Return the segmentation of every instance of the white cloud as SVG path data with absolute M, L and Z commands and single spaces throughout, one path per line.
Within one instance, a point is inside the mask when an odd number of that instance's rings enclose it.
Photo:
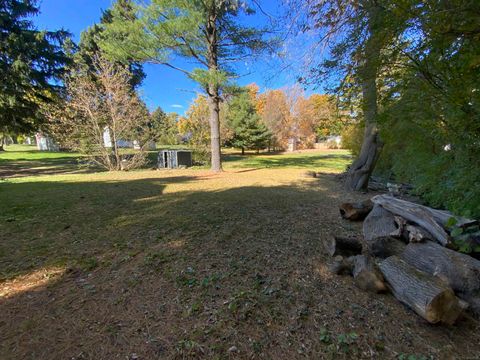
M 170 106 L 173 108 L 183 108 L 183 105 L 178 104 L 174 104 Z

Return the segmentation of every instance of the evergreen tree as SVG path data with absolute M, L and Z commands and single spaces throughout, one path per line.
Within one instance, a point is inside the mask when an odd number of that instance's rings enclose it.
M 150 116 L 150 120 L 152 129 L 155 136 L 155 141 L 163 145 L 172 145 L 177 144 L 179 135 L 178 130 L 177 121 L 178 123 L 178 114 L 174 113 L 166 113 L 159 107 L 155 110 L 154 110 Z
M 99 24 L 95 24 L 86 30 L 82 32 L 78 49 L 74 56 L 75 64 L 83 66 L 83 70 L 93 74 L 96 72 L 93 63 L 95 58 L 101 55 L 101 50 L 99 44 L 100 39 L 105 38 L 104 27 L 113 21 L 113 16 L 110 9 L 103 12 L 103 13 Z M 142 65 L 138 62 L 136 62 L 129 58 L 127 58 L 122 60 L 125 66 L 126 64 L 131 75 L 130 85 L 134 88 L 138 87 L 142 82 L 145 77 Z M 132 2 L 131 0 L 119 0 L 117 4 L 119 16 L 125 21 L 135 21 L 135 15 Z
M 257 113 L 250 95 L 248 91 L 242 91 L 241 93 L 233 97 L 229 104 L 227 116 L 227 121 L 234 133 L 233 138 L 231 142 L 233 146 L 241 149 L 243 155 L 246 148 L 258 151 L 267 147 L 272 137 L 272 135 Z
M 38 31 L 28 18 L 35 15 L 39 12 L 36 1 L 30 0 L 0 0 L 0 133 L 14 133 L 29 132 L 37 129 L 42 120 L 39 111 L 41 104 L 52 100 L 61 88 L 52 80 L 59 79 L 63 72 L 64 66 L 68 60 L 63 50 L 63 45 L 69 34 L 64 31 Z M 3 136 L 0 143 L 0 150 L 3 150 Z
M 131 58 L 140 61 L 166 65 L 174 69 L 181 71 L 201 85 L 207 96 L 210 114 L 211 167 L 213 171 L 221 171 L 220 130 L 220 105 L 223 89 L 230 77 L 228 64 L 241 60 L 266 48 L 263 38 L 264 32 L 252 27 L 240 25 L 239 19 L 243 14 L 250 15 L 253 11 L 244 0 L 209 0 L 203 1 L 181 0 L 153 0 L 147 3 L 137 2 L 137 21 L 124 21 L 117 2 L 112 9 L 113 22 L 106 26 L 106 39 L 102 43 L 103 48 L 114 58 L 119 59 Z M 192 71 L 183 69 L 171 62 L 176 57 L 188 58 L 200 66 Z

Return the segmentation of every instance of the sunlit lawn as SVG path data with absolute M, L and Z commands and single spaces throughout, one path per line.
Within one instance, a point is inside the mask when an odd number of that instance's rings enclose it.
M 39 152 L 32 146 L 14 145 L 8 147 L 6 152 L 0 154 L 0 172 L 6 169 L 35 176 L 12 177 L 0 182 L 0 221 L 4 226 L 0 248 L 0 278 L 9 278 L 37 266 L 64 264 L 71 262 L 93 262 L 93 258 L 106 248 L 111 251 L 130 242 L 129 231 L 134 228 L 142 232 L 149 227 L 160 228 L 167 234 L 167 229 L 185 232 L 192 228 L 196 231 L 207 226 L 209 221 L 222 223 L 224 212 L 217 217 L 207 210 L 215 206 L 211 202 L 211 192 L 226 191 L 255 184 L 249 192 L 264 194 L 273 191 L 271 187 L 288 185 L 299 181 L 302 173 L 300 169 L 314 169 L 319 171 L 336 172 L 343 170 L 350 159 L 347 151 L 313 152 L 283 155 L 226 155 L 224 164 L 227 174 L 215 177 L 206 170 L 191 169 L 166 171 L 144 170 L 120 172 L 75 173 L 79 154 L 60 152 Z M 231 201 L 249 204 L 250 194 L 245 201 L 242 194 L 243 190 L 239 190 Z M 208 195 L 208 201 L 182 201 L 188 197 L 201 198 Z M 117 232 L 125 225 L 141 224 L 140 230 L 135 226 L 125 226 L 125 232 Z M 47 175 L 57 170 L 60 175 Z M 34 168 L 38 173 L 27 173 Z M 155 204 L 155 210 L 150 209 L 151 203 Z M 197 214 L 197 206 L 203 214 Z M 144 245 L 136 242 L 131 246 Z
M 447 351 L 456 359 L 458 354 L 474 354 L 478 348 L 476 330 L 468 325 L 451 330 L 436 328 L 437 339 L 425 341 L 431 330 L 391 297 L 372 296 L 353 287 L 350 278 L 330 275 L 326 269 L 327 258 L 323 244 L 335 234 L 353 235 L 361 225 L 343 222 L 338 214 L 338 202 L 364 199 L 365 195 L 346 194 L 334 175 L 344 169 L 350 160 L 348 153 L 340 150 L 271 155 L 267 154 L 241 156 L 226 150 L 223 174 L 212 174 L 207 169 L 165 170 L 144 170 L 125 172 L 78 172 L 77 154 L 36 152 L 24 147 L 10 147 L 0 157 L 0 170 L 11 175 L 0 182 L 0 359 L 205 359 L 252 358 L 279 359 L 352 359 L 375 350 L 379 358 L 396 358 L 398 354 L 440 354 L 444 338 L 452 345 Z M 315 178 L 305 176 L 306 169 L 326 173 Z M 396 320 L 394 324 L 386 321 L 385 314 Z M 341 342 L 344 337 L 353 341 L 348 344 Z M 40 161 L 34 172 L 30 166 Z

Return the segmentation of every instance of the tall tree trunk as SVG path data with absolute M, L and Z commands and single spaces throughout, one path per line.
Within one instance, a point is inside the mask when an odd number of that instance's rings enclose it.
M 245 154 L 245 150 L 242 146 L 241 150 L 241 154 L 244 155 Z
M 219 84 L 212 80 L 208 85 L 207 93 L 208 97 L 208 102 L 210 110 L 211 159 L 211 170 L 214 172 L 222 172 L 220 138 L 220 120 L 219 116 L 220 110 L 220 97 Z M 218 71 L 218 52 L 217 19 L 216 1 L 212 3 L 206 29 L 208 44 L 207 58 L 210 75 Z
M 219 115 L 220 111 L 219 102 L 219 96 L 209 96 L 208 100 L 210 111 L 210 126 L 211 148 L 211 170 L 214 172 L 222 172 L 221 158 L 220 135 L 220 122 Z
M 0 139 L 0 151 L 5 151 L 4 146 L 4 141 L 5 143 L 4 139 L 5 140 L 4 136 L 1 136 Z
M 364 60 L 359 73 L 362 86 L 362 107 L 365 123 L 365 130 L 364 137 L 360 153 L 357 159 L 354 161 L 349 170 L 346 182 L 346 186 L 350 190 L 358 191 L 367 189 L 369 178 L 374 169 L 380 154 L 382 146 L 377 125 L 377 114 L 378 110 L 377 99 L 377 86 L 376 82 L 377 78 L 380 59 L 381 44 L 381 40 L 378 34 L 378 23 L 380 19 L 382 10 L 377 6 L 373 5 L 368 9 L 369 19 L 369 37 L 366 42 L 363 55 Z

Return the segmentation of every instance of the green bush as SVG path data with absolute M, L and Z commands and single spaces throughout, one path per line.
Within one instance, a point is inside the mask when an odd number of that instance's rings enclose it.
M 363 139 L 364 126 L 360 123 L 355 124 L 350 124 L 344 127 L 341 133 L 342 141 L 342 148 L 350 150 L 353 156 L 355 157 L 359 155 Z

